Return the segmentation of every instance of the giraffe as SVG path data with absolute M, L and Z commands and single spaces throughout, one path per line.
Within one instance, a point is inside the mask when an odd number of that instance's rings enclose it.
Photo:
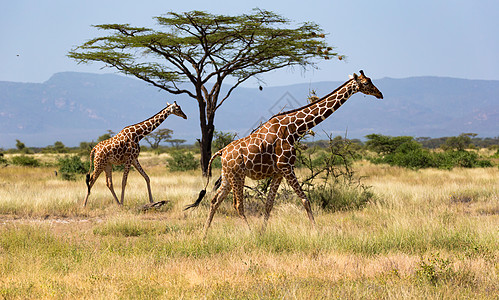
M 113 137 L 104 141 L 99 142 L 92 150 L 90 156 L 91 164 L 93 155 L 94 172 L 90 174 L 91 168 L 86 176 L 87 192 L 84 201 L 84 206 L 86 206 L 91 189 L 103 170 L 106 175 L 106 185 L 110 190 L 116 202 L 119 206 L 123 205 L 126 183 L 131 164 L 133 165 L 144 178 L 146 182 L 149 196 L 149 202 L 153 202 L 150 185 L 150 179 L 139 163 L 138 158 L 140 150 L 139 141 L 144 137 L 155 129 L 171 114 L 187 119 L 186 115 L 182 111 L 179 105 L 175 102 L 172 104 L 167 103 L 167 107 L 145 121 L 132 125 L 126 127 Z M 122 186 L 121 201 L 119 201 L 114 191 L 112 180 L 112 165 L 124 164 L 124 171 L 122 181 Z
M 315 229 L 315 222 L 309 201 L 300 186 L 294 171 L 294 165 L 296 157 L 294 143 L 309 130 L 324 120 L 346 102 L 349 97 L 358 92 L 374 96 L 379 99 L 383 98 L 382 94 L 364 74 L 361 69 L 360 76 L 354 73 L 347 82 L 326 96 L 300 108 L 277 114 L 272 117 L 248 136 L 232 142 L 224 148 L 214 154 L 210 160 L 208 168 L 211 168 L 211 163 L 215 157 L 220 156 L 222 161 L 221 182 L 212 200 L 209 214 L 204 227 L 204 237 L 210 225 L 216 210 L 232 189 L 234 197 L 234 208 L 249 227 L 244 211 L 243 194 L 244 181 L 246 176 L 256 180 L 272 177 L 265 206 L 264 219 L 264 229 L 267 224 L 277 191 L 284 177 L 301 200 L 311 224 Z M 200 193 L 198 199 L 193 204 L 186 206 L 185 210 L 198 206 L 205 194 L 210 178 L 208 177 L 205 187 Z

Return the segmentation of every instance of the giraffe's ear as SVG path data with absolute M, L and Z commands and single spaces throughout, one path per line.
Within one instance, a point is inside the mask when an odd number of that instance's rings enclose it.
M 170 106 L 170 103 L 168 101 L 166 104 L 168 105 L 166 106 Z
M 353 75 L 350 74 L 348 75 L 349 79 L 354 79 Z

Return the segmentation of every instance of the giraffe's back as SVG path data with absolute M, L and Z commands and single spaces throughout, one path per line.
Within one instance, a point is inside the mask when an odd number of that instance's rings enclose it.
M 293 148 L 287 142 L 280 139 L 275 135 L 259 132 L 255 132 L 247 137 L 234 141 L 223 150 L 222 157 L 222 165 L 225 172 L 242 174 L 256 180 L 269 177 L 281 172 L 278 166 L 283 163 L 289 163 L 288 159 L 283 156 L 283 148 L 290 150 Z
M 96 164 L 98 163 L 106 165 L 111 164 L 116 165 L 123 164 L 130 161 L 130 158 L 137 158 L 140 151 L 140 148 L 138 144 L 132 141 L 124 135 L 119 134 L 107 140 L 99 142 L 95 147 L 95 157 L 94 159 Z

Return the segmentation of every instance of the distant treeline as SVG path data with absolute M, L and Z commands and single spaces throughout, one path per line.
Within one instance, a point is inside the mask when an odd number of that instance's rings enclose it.
M 470 149 L 477 148 L 499 148 L 499 136 L 493 138 L 489 137 L 482 138 L 476 136 L 479 134 L 473 133 L 463 133 L 458 136 L 433 138 L 429 137 L 419 137 L 399 136 L 394 138 L 405 139 L 411 139 L 421 144 L 423 148 L 432 149 L 443 148 L 441 149 L 456 148 Z M 364 148 L 370 140 L 376 137 L 391 137 L 378 134 L 366 135 L 366 142 L 359 139 L 348 139 L 353 143 Z M 324 148 L 328 146 L 330 141 L 329 140 L 309 141 L 305 140 L 303 143 L 311 147 L 316 146 Z
M 354 139 L 350 139 L 346 138 L 349 142 L 360 148 L 368 149 L 373 140 L 411 140 L 421 144 L 422 147 L 428 149 L 435 149 L 440 148 L 445 150 L 452 149 L 460 150 L 469 149 L 490 148 L 495 149 L 499 149 L 499 136 L 495 137 L 478 137 L 476 133 L 463 133 L 458 136 L 433 138 L 427 137 L 395 136 L 395 137 L 378 134 L 372 134 L 365 136 L 366 140 Z M 90 151 L 98 142 L 111 137 L 114 133 L 110 132 L 99 137 L 97 142 L 81 142 L 79 147 L 66 147 L 62 142 L 58 141 L 51 145 L 44 147 L 29 147 L 19 140 L 16 140 L 16 148 L 10 149 L 4 149 L 0 148 L 0 153 L 21 153 L 25 154 L 40 153 L 90 153 Z M 144 151 L 167 152 L 173 149 L 179 150 L 183 149 L 195 152 L 199 150 L 199 144 L 184 144 L 186 140 L 174 139 L 168 139 L 171 135 L 171 129 L 167 137 L 160 136 L 152 134 L 155 142 L 147 141 L 150 146 L 146 146 L 145 143 L 141 143 L 141 149 Z M 213 141 L 213 151 L 217 151 L 232 141 L 236 136 L 231 133 L 217 132 Z M 310 147 L 328 148 L 331 141 L 327 139 L 314 141 L 310 141 L 310 138 L 305 138 L 300 142 Z M 171 144 L 168 146 L 164 145 L 160 145 L 160 142 Z M 338 136 L 334 139 L 345 139 L 342 137 Z

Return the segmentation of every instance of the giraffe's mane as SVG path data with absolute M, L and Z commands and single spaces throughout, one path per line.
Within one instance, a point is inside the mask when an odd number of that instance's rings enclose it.
M 283 112 L 276 114 L 269 118 L 269 120 L 275 117 L 285 115 L 287 114 L 296 112 L 303 109 L 311 106 L 327 98 L 338 91 L 354 79 L 352 78 L 337 88 L 333 91 L 319 99 L 304 106 L 291 110 Z
M 161 113 L 167 108 L 172 105 L 170 104 L 168 105 L 164 108 L 158 112 L 154 115 L 140 122 L 127 126 L 128 127 L 132 126 L 136 126 L 137 125 L 145 122 L 149 120 L 154 118 Z

